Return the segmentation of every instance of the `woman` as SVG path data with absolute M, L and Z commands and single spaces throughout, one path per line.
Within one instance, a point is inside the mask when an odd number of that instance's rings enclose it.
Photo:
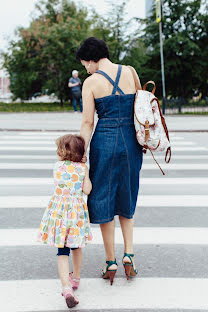
M 97 111 L 99 120 L 92 138 L 90 145 L 90 177 L 93 187 L 92 191 L 88 198 L 88 206 L 91 223 L 100 224 L 106 255 L 106 263 L 103 273 L 103 278 L 110 278 L 111 286 L 117 269 L 117 264 L 114 251 L 114 243 L 115 225 L 114 216 L 118 215 L 123 235 L 124 243 L 124 254 L 122 260 L 128 280 L 130 276 L 135 276 L 137 272 L 134 261 L 133 244 L 133 217 L 135 210 L 139 186 L 139 175 L 142 163 L 142 147 L 137 143 L 134 125 L 133 113 L 134 109 L 135 91 L 141 88 L 138 76 L 133 68 L 129 66 L 123 66 L 112 63 L 109 59 L 109 53 L 108 48 L 105 42 L 94 37 L 90 37 L 83 42 L 77 52 L 77 57 L 81 62 L 91 76 L 86 79 L 83 85 L 82 95 L 83 101 L 83 116 L 80 134 L 86 142 L 85 149 L 86 152 L 90 141 L 94 126 L 94 112 Z M 133 75 L 137 78 L 136 89 Z

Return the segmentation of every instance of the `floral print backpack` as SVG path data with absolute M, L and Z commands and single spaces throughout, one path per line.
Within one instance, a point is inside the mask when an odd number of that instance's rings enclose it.
M 158 165 L 163 174 L 165 174 L 154 157 L 152 151 L 161 152 L 166 151 L 165 158 L 165 162 L 169 163 L 171 156 L 171 148 L 168 131 L 164 118 L 161 111 L 158 99 L 154 95 L 156 88 L 154 81 L 149 81 L 144 85 L 142 90 L 137 90 L 134 106 L 134 123 L 136 131 L 136 136 L 139 144 L 143 146 L 144 154 L 148 150 L 150 151 L 155 161 Z M 147 91 L 146 88 L 149 83 L 154 85 L 152 92 Z M 133 70 L 130 68 L 134 76 L 134 80 L 137 78 Z M 139 84 L 135 81 L 136 86 Z

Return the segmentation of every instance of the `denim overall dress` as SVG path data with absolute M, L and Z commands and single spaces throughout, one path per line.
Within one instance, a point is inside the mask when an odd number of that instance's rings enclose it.
M 142 148 L 137 141 L 134 125 L 134 106 L 135 94 L 126 94 L 120 89 L 118 85 L 121 73 L 122 67 L 123 66 L 119 65 L 115 83 L 105 72 L 99 70 L 95 72 L 102 75 L 109 80 L 114 87 L 111 95 L 95 99 L 95 106 L 99 119 L 90 144 L 90 154 L 89 158 L 90 164 L 90 177 L 93 187 L 88 199 L 88 208 L 91 223 L 100 224 L 109 222 L 113 220 L 115 215 L 123 216 L 130 219 L 134 216 L 139 187 L 139 176 L 143 158 Z M 115 94 L 118 90 L 119 95 Z

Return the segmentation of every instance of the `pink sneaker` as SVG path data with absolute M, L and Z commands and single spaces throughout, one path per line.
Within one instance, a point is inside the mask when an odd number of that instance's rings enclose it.
M 80 280 L 80 278 L 74 278 L 73 276 L 73 272 L 69 273 L 69 280 L 72 286 L 73 290 L 77 290 L 79 286 Z
M 62 294 L 62 296 L 64 296 L 66 303 L 68 308 L 72 308 L 76 306 L 79 302 L 77 298 L 75 296 L 72 289 L 68 288 L 64 290 Z

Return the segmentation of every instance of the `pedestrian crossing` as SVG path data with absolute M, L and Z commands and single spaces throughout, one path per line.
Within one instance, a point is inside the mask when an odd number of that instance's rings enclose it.
M 167 311 L 171 312 L 182 311 L 208 311 L 208 268 L 207 264 L 208 254 L 208 228 L 206 224 L 208 217 L 208 143 L 201 145 L 199 137 L 192 134 L 176 133 L 170 133 L 173 152 L 171 163 L 166 165 L 163 161 L 165 155 L 155 154 L 166 174 L 164 177 L 149 154 L 144 155 L 144 162 L 140 180 L 140 189 L 135 216 L 134 235 L 135 256 L 137 267 L 139 271 L 138 278 L 128 281 L 124 278 L 124 274 L 121 262 L 123 247 L 122 235 L 116 218 L 116 228 L 115 235 L 116 251 L 119 267 L 113 287 L 99 277 L 104 263 L 104 251 L 100 229 L 96 224 L 92 226 L 94 239 L 83 251 L 84 255 L 81 284 L 77 294 L 80 302 L 75 311 L 124 311 L 152 312 Z M 2 222 L 0 224 L 0 251 L 4 260 L 0 270 L 0 311 L 8 312 L 57 311 L 67 311 L 65 303 L 60 294 L 61 289 L 56 266 L 56 249 L 48 246 L 44 246 L 36 241 L 37 232 L 42 215 L 53 190 L 52 168 L 56 158 L 55 152 L 56 148 L 55 143 L 56 138 L 66 132 L 5 132 L 0 132 L 0 213 Z
M 76 308 L 76 311 L 117 311 L 119 307 L 128 306 L 128 311 L 151 311 L 159 311 L 161 306 L 164 307 L 164 311 L 187 311 L 189 308 L 192 311 L 207 311 L 207 297 L 208 279 L 204 279 L 190 278 L 187 284 L 187 279 L 181 278 L 139 278 L 134 280 L 127 283 L 123 278 L 117 278 L 114 283 L 114 287 L 110 287 L 108 282 L 93 278 L 83 278 L 80 286 L 79 293 L 82 293 L 82 300 Z M 45 279 L 41 281 L 37 280 L 32 280 L 0 282 L 0 289 L 3 299 L 2 304 L 12 311 L 15 305 L 17 311 L 27 312 L 30 311 L 67 311 L 61 295 L 57 294 L 57 290 L 60 286 L 58 280 L 50 279 Z M 16 289 L 15 298 L 8 301 L 6 295 L 6 289 Z M 89 300 L 89 293 L 91 296 L 94 300 Z M 86 292 L 86 289 L 91 289 L 90 293 Z M 102 300 L 98 301 L 102 295 Z M 128 287 L 131 282 L 132 286 Z M 123 311 L 120 307 L 119 311 Z M 47 292 L 50 288 L 50 293 Z
M 160 244 L 175 244 L 180 245 L 184 244 L 189 245 L 196 245 L 194 244 L 207 245 L 208 243 L 208 228 L 196 228 L 166 227 L 134 227 L 134 244 L 145 245 Z M 30 228 L 30 229 L 24 228 L 26 229 L 0 229 L 0 246 L 38 246 L 41 244 L 37 242 L 37 229 Z M 93 227 L 92 231 L 93 235 L 93 241 L 88 244 L 102 245 L 103 243 L 101 233 L 99 227 Z M 122 233 L 120 228 L 116 227 L 115 234 L 115 244 L 123 244 L 122 237 Z M 5 242 L 5 237 L 7 238 Z
M 0 164 L 0 169 L 22 169 L 27 170 L 25 169 L 32 170 L 40 170 L 38 169 L 45 170 L 52 170 L 54 166 L 54 163 L 26 163 L 28 164 L 22 163 L 5 163 L 7 162 Z M 166 170 L 204 170 L 208 170 L 208 164 L 191 164 L 193 163 L 187 164 L 171 164 L 169 163 L 165 165 Z M 143 164 L 143 168 L 142 166 L 143 171 L 146 170 L 158 170 L 158 167 L 157 167 L 154 162 L 153 164 Z
M 178 196 L 172 195 L 143 195 L 138 198 L 137 202 L 137 206 L 147 207 L 151 206 L 158 207 L 181 207 L 179 206 L 188 207 L 194 206 L 203 207 L 207 207 L 208 201 L 208 195 L 176 195 Z M 1 196 L 0 208 L 11 208 L 20 209 L 24 208 L 31 209 L 42 208 L 46 207 L 49 201 L 50 196 Z

